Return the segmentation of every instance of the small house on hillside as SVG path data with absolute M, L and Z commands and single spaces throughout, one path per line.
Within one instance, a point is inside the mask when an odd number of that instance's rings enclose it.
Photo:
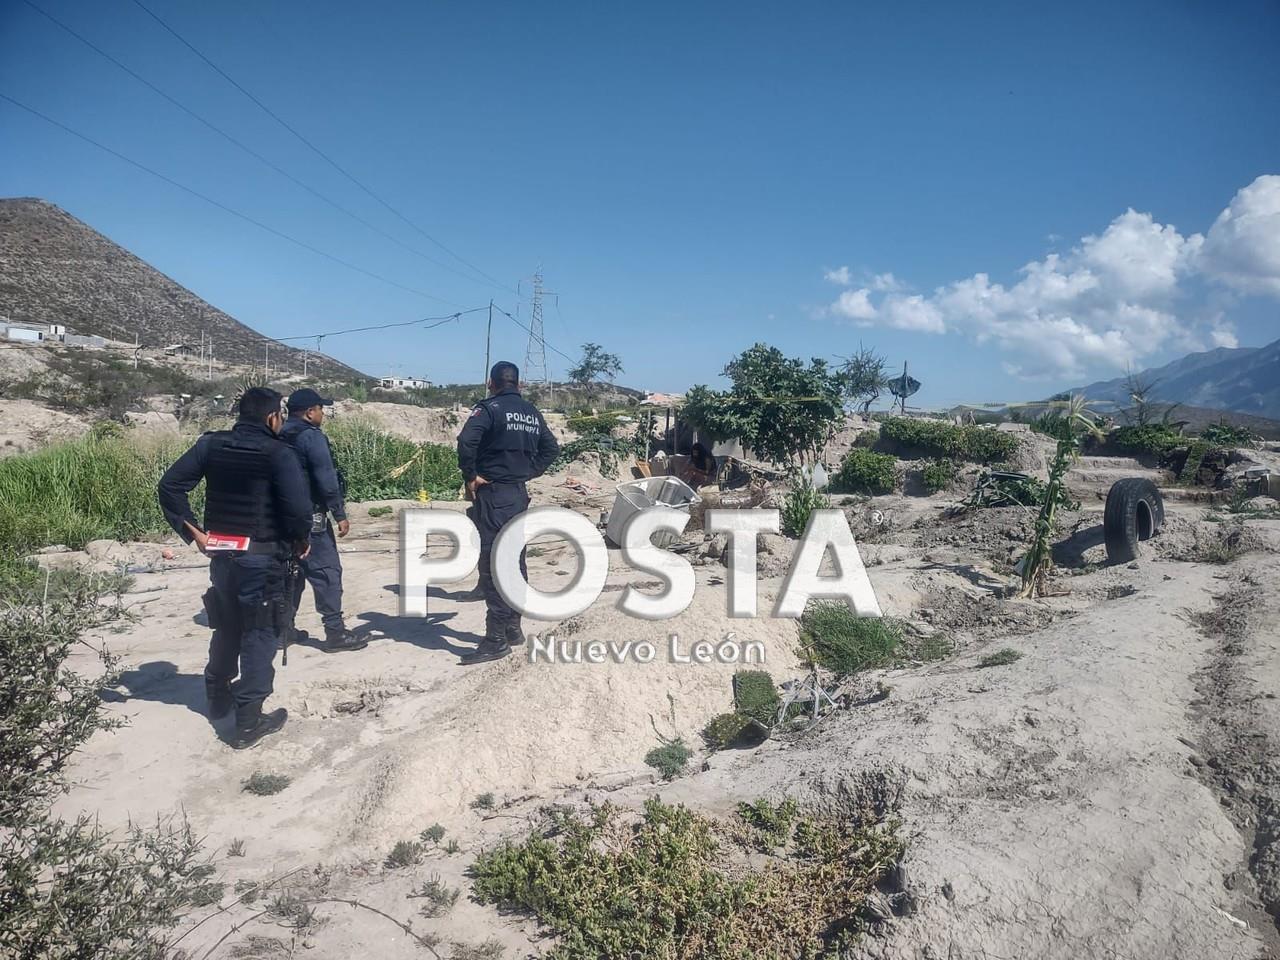
M 426 389 L 432 386 L 432 382 L 424 378 L 408 377 L 393 377 L 380 378 L 379 385 L 382 389 L 395 390 Z

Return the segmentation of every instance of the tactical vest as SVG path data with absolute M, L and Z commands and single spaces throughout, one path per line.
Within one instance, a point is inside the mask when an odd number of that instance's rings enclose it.
M 234 535 L 246 535 L 259 544 L 280 540 L 272 489 L 271 445 L 278 442 L 274 437 L 258 432 L 237 432 L 233 430 L 212 433 L 205 472 L 206 486 L 205 530 Z

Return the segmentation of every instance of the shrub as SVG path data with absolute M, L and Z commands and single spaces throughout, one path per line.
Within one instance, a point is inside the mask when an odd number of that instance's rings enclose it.
M 570 417 L 566 421 L 568 428 L 580 436 L 609 435 L 619 424 L 619 418 L 626 415 L 622 412 L 607 412 L 603 414 Z
M 1070 418 L 1057 411 L 1048 411 L 1032 420 L 1030 426 L 1033 431 L 1057 440 L 1070 440 L 1072 433 L 1072 428 Z
M 610 805 L 594 807 L 587 816 L 558 810 L 551 824 L 539 827 L 520 843 L 507 842 L 478 856 L 471 870 L 477 900 L 530 911 L 559 938 L 549 957 L 555 960 L 595 960 L 600 957 L 628 957 L 637 960 L 734 960 L 773 957 L 815 957 L 850 941 L 869 893 L 903 852 L 893 825 L 801 815 L 794 831 L 809 841 L 798 855 L 753 868 L 747 858 L 756 838 L 688 810 L 650 798 L 637 822 L 628 822 L 621 810 Z
M 384 866 L 389 869 L 396 869 L 415 865 L 421 861 L 424 853 L 424 845 L 418 842 L 402 840 L 397 842 L 384 860 Z
M 470 805 L 471 809 L 478 810 L 492 810 L 495 806 L 495 795 L 491 792 L 486 792 L 479 795 L 471 801 Z
M 1247 429 L 1222 422 L 1204 427 L 1199 438 L 1211 446 L 1229 447 L 1254 446 L 1261 438 Z
M 1012 664 L 1022 658 L 1023 654 L 1019 651 L 1009 648 L 1004 648 L 980 658 L 978 665 L 981 668 L 988 668 Z
M 815 490 L 806 481 L 801 480 L 784 496 L 780 511 L 782 532 L 786 535 L 797 538 L 803 535 L 813 510 L 827 509 L 830 505 L 826 496 Z
M 926 491 L 931 494 L 941 491 L 949 487 L 957 477 L 959 470 L 958 464 L 954 460 L 940 459 L 927 463 L 921 470 L 921 481 Z
M 1127 425 L 1119 427 L 1108 436 L 1107 441 L 1119 451 L 1133 455 L 1159 457 L 1182 445 L 1185 441 L 1174 428 L 1164 424 L 1153 423 L 1144 425 Z
M 934 420 L 899 417 L 891 417 L 883 423 L 880 430 L 880 442 L 891 445 L 905 453 L 929 457 L 958 459 L 984 463 L 1000 462 L 1010 459 L 1018 449 L 1015 435 L 992 428 L 976 426 L 959 426 Z
M 71 585 L 77 588 L 38 605 L 25 603 L 5 609 L 0 628 L 0 796 L 0 955 L 58 960 L 168 955 L 164 930 L 176 924 L 186 909 L 220 894 L 219 885 L 209 879 L 212 868 L 197 861 L 201 844 L 184 820 L 160 820 L 151 830 L 132 823 L 120 834 L 109 833 L 88 815 L 69 821 L 55 817 L 50 807 L 68 789 L 67 764 L 94 733 L 116 729 L 124 722 L 105 713 L 99 691 L 115 682 L 115 661 L 105 649 L 97 650 L 103 672 L 88 677 L 67 668 L 65 661 L 84 633 L 99 627 L 122 611 L 118 604 L 104 604 L 85 579 Z
M 422 831 L 419 838 L 424 842 L 429 842 L 435 844 L 439 844 L 440 840 L 444 837 L 446 831 L 442 824 L 436 823 Z
M 679 737 L 675 739 L 665 741 L 659 746 L 649 751 L 645 757 L 645 763 L 658 771 L 664 780 L 670 780 L 682 772 L 693 753 Z
M 890 665 L 895 661 L 901 642 L 901 630 L 897 623 L 887 618 L 858 617 L 842 602 L 819 601 L 809 605 L 800 621 L 801 656 L 839 675 L 844 676 L 866 669 Z
M 833 492 L 878 495 L 892 492 L 896 483 L 896 461 L 892 455 L 875 453 L 860 447 L 854 447 L 846 455 L 831 482 Z
M 423 916 L 430 918 L 437 918 L 447 913 L 456 903 L 460 895 L 460 891 L 445 884 L 438 875 L 432 875 L 428 880 L 424 881 L 422 885 L 409 894 L 409 898 L 420 898 L 426 901 L 420 911 Z
M 713 749 L 727 749 L 741 742 L 753 727 L 751 718 L 735 711 L 714 716 L 702 730 L 702 736 L 707 745 Z

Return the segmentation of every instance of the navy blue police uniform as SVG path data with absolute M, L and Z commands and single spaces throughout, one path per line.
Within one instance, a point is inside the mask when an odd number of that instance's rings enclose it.
M 343 484 L 335 463 L 330 442 L 320 427 L 304 419 L 299 413 L 292 412 L 280 431 L 281 439 L 293 449 L 308 480 L 311 505 L 310 551 L 300 564 L 306 582 L 311 585 L 317 611 L 320 615 L 327 638 L 341 640 L 347 635 L 342 606 L 343 591 L 342 570 L 335 534 L 329 515 L 337 522 L 346 519 Z M 295 611 L 299 607 L 305 580 L 299 576 L 293 585 L 292 605 Z
M 457 443 L 459 466 L 465 481 L 469 483 L 478 475 L 488 481 L 478 486 L 468 514 L 476 525 L 480 537 L 479 585 L 486 602 L 486 642 L 504 642 L 520 640 L 520 615 L 506 603 L 497 589 L 491 573 L 491 553 L 493 542 L 504 525 L 529 507 L 526 481 L 542 475 L 559 453 L 559 446 L 538 409 L 522 397 L 516 388 L 508 387 L 480 402 L 474 409 L 460 432 Z M 521 570 L 525 573 L 525 561 L 522 553 Z
M 188 544 L 193 538 L 185 523 L 204 531 L 249 538 L 248 550 L 212 553 L 210 563 L 211 588 L 205 595 L 205 606 L 213 632 L 204 676 L 211 717 L 215 720 L 235 706 L 237 742 L 262 721 L 262 704 L 273 691 L 274 659 L 281 627 L 286 620 L 284 584 L 288 559 L 305 549 L 311 525 L 311 499 L 297 457 L 265 424 L 237 422 L 231 430 L 206 433 L 165 472 L 158 485 L 159 501 L 167 522 Z M 187 497 L 203 478 L 206 482 L 206 503 L 203 524 L 197 523 Z

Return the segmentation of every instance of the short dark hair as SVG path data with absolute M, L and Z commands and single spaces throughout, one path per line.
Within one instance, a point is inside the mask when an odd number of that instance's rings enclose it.
M 239 418 L 240 422 L 264 423 L 269 415 L 273 413 L 280 413 L 281 409 L 282 395 L 275 390 L 265 387 L 254 387 L 244 391 L 239 400 Z
M 508 361 L 500 361 L 491 367 L 490 376 L 490 381 L 498 387 L 517 387 L 519 383 L 519 369 L 515 364 Z

